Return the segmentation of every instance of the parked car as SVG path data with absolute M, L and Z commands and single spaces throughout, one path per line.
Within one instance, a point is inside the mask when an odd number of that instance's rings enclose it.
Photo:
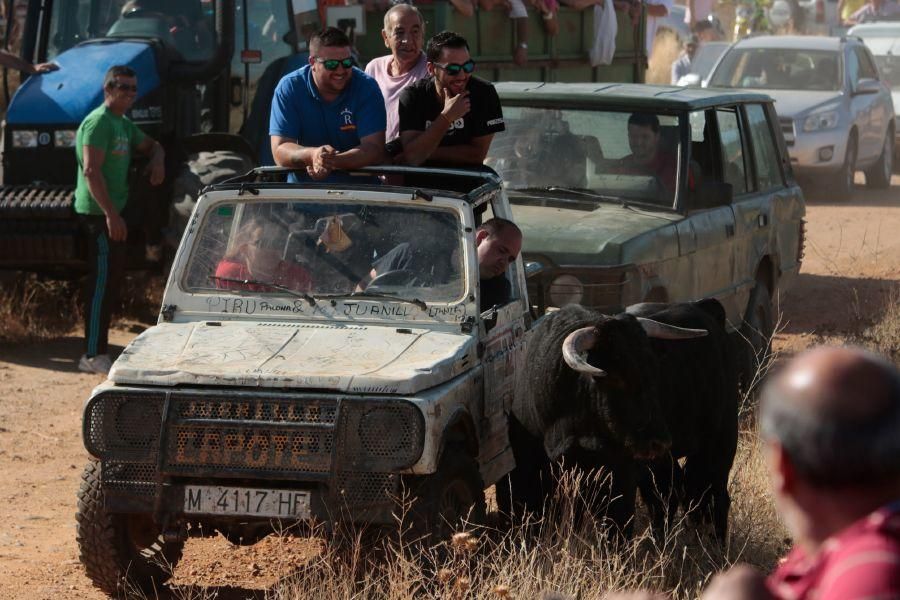
M 795 181 L 771 99 L 763 94 L 629 84 L 549 84 L 497 83 L 508 131 L 493 141 L 487 162 L 503 177 L 515 219 L 523 231 L 525 259 L 544 268 L 529 280 L 529 296 L 539 309 L 576 303 L 599 309 L 652 301 L 683 301 L 715 296 L 725 307 L 731 331 L 740 330 L 755 344 L 754 350 L 763 350 L 772 329 L 772 296 L 799 270 L 803 243 L 804 196 Z M 650 169 L 635 165 L 634 153 L 643 154 L 648 142 L 657 148 Z M 658 132 L 644 139 L 656 123 Z
M 870 51 L 859 38 L 832 38 L 805 36 L 763 36 L 739 41 L 732 46 L 719 61 L 709 79 L 709 86 L 765 91 L 773 98 L 794 169 L 799 177 L 827 186 L 839 197 L 846 198 L 853 192 L 855 171 L 865 171 L 866 185 L 876 188 L 889 187 L 893 166 L 895 125 L 893 104 L 890 88 L 880 75 Z
M 84 407 L 83 436 L 89 459 L 78 496 L 77 535 L 81 560 L 92 583 L 114 598 L 130 586 L 150 595 L 170 576 L 188 535 L 224 535 L 235 543 L 252 544 L 274 530 L 292 531 L 295 522 L 396 524 L 397 500 L 408 492 L 415 498 L 407 524 L 437 540 L 468 514 L 476 520 L 485 510 L 484 490 L 515 466 L 507 432 L 507 416 L 532 325 L 521 257 L 511 262 L 505 275 L 511 288 L 506 303 L 484 311 L 474 233 L 487 214 L 511 218 L 497 175 L 449 170 L 388 168 L 395 185 L 364 183 L 294 185 L 271 180 L 276 169 L 263 170 L 207 189 L 198 201 L 168 279 L 159 322 L 131 342 L 114 364 L 107 381 L 92 392 Z M 399 249 L 395 259 L 358 291 L 359 282 L 373 269 L 373 259 Z M 450 189 L 433 189 L 439 179 Z
M 849 34 L 860 37 L 872 53 L 880 74 L 885 82 L 890 86 L 895 112 L 900 104 L 900 22 L 877 22 L 857 25 L 850 29 Z M 895 125 L 894 129 L 895 137 L 894 153 L 895 159 L 894 164 L 896 169 L 898 162 L 897 158 L 900 151 L 900 130 L 895 113 Z
M 709 75 L 716 63 L 728 48 L 731 44 L 728 42 L 704 42 L 699 45 L 691 62 L 691 68 L 690 73 L 681 77 L 676 84 L 680 86 L 697 87 L 705 87 L 707 83 Z

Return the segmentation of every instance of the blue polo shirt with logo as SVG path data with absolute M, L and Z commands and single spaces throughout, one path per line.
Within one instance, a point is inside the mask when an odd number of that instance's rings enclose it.
M 352 69 L 353 74 L 345 90 L 332 102 L 323 101 L 314 83 L 311 66 L 307 65 L 282 77 L 275 91 L 272 103 L 269 130 L 270 134 L 297 140 L 300 145 L 307 147 L 329 145 L 342 152 L 359 146 L 361 138 L 386 129 L 386 112 L 382 93 L 375 80 L 356 67 Z M 309 180 L 306 176 L 296 177 L 292 174 L 290 181 Z

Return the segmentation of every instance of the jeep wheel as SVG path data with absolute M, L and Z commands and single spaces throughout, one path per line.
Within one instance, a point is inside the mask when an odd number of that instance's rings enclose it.
M 201 190 L 205 187 L 243 174 L 253 168 L 252 160 L 242 154 L 232 151 L 221 150 L 210 152 L 201 152 L 190 155 L 173 182 L 170 224 L 176 237 L 174 241 L 176 246 L 186 226 Z
M 761 368 L 765 368 L 771 349 L 771 340 L 774 330 L 773 313 L 770 293 L 766 284 L 758 280 L 751 293 L 743 324 L 737 337 L 739 374 L 742 390 L 746 393 L 760 378 L 758 374 Z
M 416 499 L 411 508 L 412 534 L 430 545 L 436 544 L 449 538 L 463 521 L 476 524 L 484 521 L 486 510 L 483 482 L 479 472 L 477 463 L 463 447 L 454 445 L 445 449 L 437 470 L 434 474 L 421 478 L 412 488 Z
M 866 181 L 867 187 L 878 189 L 884 189 L 889 188 L 893 171 L 894 141 L 894 133 L 889 129 L 886 133 L 881 155 L 878 160 L 870 169 L 865 171 Z
M 108 596 L 117 597 L 132 587 L 147 593 L 152 593 L 171 577 L 174 566 L 181 558 L 184 543 L 165 543 L 150 515 L 128 514 L 111 514 L 105 510 L 100 478 L 100 463 L 91 460 L 85 468 L 78 494 L 78 509 L 76 515 L 76 538 L 82 563 L 89 579 Z
M 857 155 L 857 143 L 855 137 L 849 137 L 844 163 L 836 178 L 833 190 L 837 197 L 836 199 L 841 201 L 850 200 L 855 188 L 854 180 L 855 176 Z

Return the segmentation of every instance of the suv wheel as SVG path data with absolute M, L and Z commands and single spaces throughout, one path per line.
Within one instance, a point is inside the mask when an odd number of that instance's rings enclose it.
M 855 176 L 857 156 L 857 142 L 855 136 L 851 136 L 848 141 L 847 149 L 844 163 L 837 177 L 834 190 L 837 195 L 839 200 L 849 200 L 852 195 L 855 188 L 854 178 Z
M 112 514 L 106 511 L 100 478 L 101 467 L 97 461 L 90 461 L 85 469 L 78 495 L 78 509 L 76 515 L 76 535 L 81 561 L 88 577 L 97 587 L 109 596 L 118 597 L 126 590 L 132 587 L 148 593 L 153 593 L 170 578 L 175 565 L 181 558 L 184 543 L 165 543 L 150 515 L 132 514 Z
M 433 545 L 448 539 L 463 521 L 476 524 L 484 521 L 486 510 L 483 482 L 479 472 L 477 463 L 463 446 L 454 444 L 445 448 L 437 470 L 434 474 L 419 479 L 412 488 L 416 499 L 411 510 L 413 536 Z
M 744 393 L 749 392 L 752 385 L 758 382 L 760 378 L 757 374 L 765 366 L 771 351 L 771 341 L 774 329 L 773 312 L 770 293 L 766 284 L 758 280 L 751 293 L 744 321 L 736 340 L 738 347 L 737 352 L 740 384 Z
M 887 130 L 885 137 L 882 152 L 878 160 L 870 169 L 865 172 L 867 187 L 878 189 L 889 188 L 893 171 L 894 138 L 894 134 L 891 130 Z

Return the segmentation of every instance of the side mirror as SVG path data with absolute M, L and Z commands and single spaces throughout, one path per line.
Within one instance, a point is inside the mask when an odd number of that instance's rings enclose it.
M 524 272 L 526 279 L 530 278 L 539 274 L 543 271 L 545 267 L 542 263 L 535 261 L 526 261 L 524 264 Z
M 733 187 L 730 183 L 714 181 L 702 182 L 694 195 L 694 201 L 691 208 L 696 209 L 705 209 L 728 205 L 732 202 L 733 196 Z
M 700 74 L 694 73 L 689 73 L 681 77 L 678 81 L 676 85 L 680 86 L 689 87 L 700 87 L 702 82 Z
M 859 95 L 878 94 L 881 90 L 881 84 L 877 79 L 866 78 L 859 81 L 852 93 L 853 96 Z

